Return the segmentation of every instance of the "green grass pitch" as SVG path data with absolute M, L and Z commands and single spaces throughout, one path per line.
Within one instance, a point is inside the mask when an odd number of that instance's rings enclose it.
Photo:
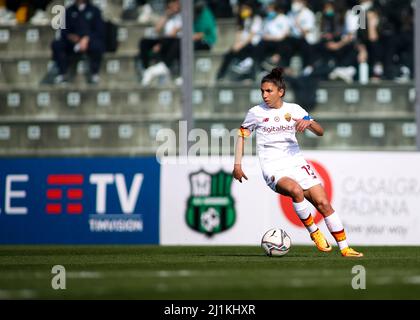
M 321 253 L 311 246 L 293 246 L 290 252 L 284 257 L 266 257 L 260 247 L 234 246 L 204 246 L 200 247 L 156 246 L 0 246 L 0 299 L 136 299 L 171 300 L 186 299 L 190 300 L 213 299 L 267 299 L 271 300 L 288 299 L 420 299 L 420 247 L 356 247 L 365 254 L 365 258 L 357 259 L 341 258 L 336 247 L 332 253 Z M 54 290 L 51 285 L 54 275 L 51 268 L 55 265 L 63 265 L 66 273 L 66 290 Z M 352 273 L 352 268 L 357 265 L 364 266 L 366 273 L 366 289 L 352 289 L 352 281 L 355 276 L 361 276 L 361 273 Z

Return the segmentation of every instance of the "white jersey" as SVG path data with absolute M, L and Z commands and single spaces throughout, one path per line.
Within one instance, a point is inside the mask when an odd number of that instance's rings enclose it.
M 263 22 L 261 17 L 257 15 L 254 16 L 246 19 L 245 18 L 243 30 L 242 29 L 240 35 L 240 39 L 242 42 L 246 42 L 252 34 L 251 44 L 256 46 L 259 42 L 261 37 L 260 32 L 262 28 L 262 22 Z
M 182 17 L 180 13 L 179 13 L 170 17 L 165 24 L 163 30 L 163 35 L 165 36 L 169 36 L 174 34 L 175 30 L 180 30 L 177 32 L 177 36 L 180 36 L 181 32 L 182 24 Z
M 279 39 L 283 39 L 287 37 L 289 35 L 290 31 L 289 21 L 287 16 L 283 14 L 279 14 L 273 19 L 265 19 L 261 33 L 261 37 L 268 36 L 274 36 L 278 38 Z
M 306 162 L 301 154 L 296 135 L 295 121 L 292 118 L 299 119 L 309 116 L 307 111 L 297 104 L 284 102 L 280 109 L 271 108 L 264 103 L 254 107 L 249 110 L 241 127 L 247 129 L 251 132 L 255 131 L 257 140 L 257 150 L 263 171 L 267 168 L 274 167 L 278 169 L 283 169 L 305 164 Z
M 300 12 L 296 13 L 292 12 L 293 11 L 289 12 L 288 16 L 290 20 L 291 32 L 292 36 L 296 38 L 302 38 L 303 36 L 301 29 L 306 30 L 305 40 L 310 44 L 315 44 L 318 40 L 318 32 L 316 22 L 316 17 L 314 13 L 308 8 L 303 8 Z

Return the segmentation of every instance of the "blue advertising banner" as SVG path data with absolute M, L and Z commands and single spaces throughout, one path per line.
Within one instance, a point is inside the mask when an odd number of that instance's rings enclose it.
M 126 243 L 137 244 L 159 244 L 159 215 L 160 167 L 155 158 L 64 158 L 30 159 L 0 159 L 0 243 L 7 244 L 120 244 Z

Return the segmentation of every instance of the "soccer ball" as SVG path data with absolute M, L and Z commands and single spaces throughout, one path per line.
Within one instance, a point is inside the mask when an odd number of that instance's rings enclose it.
M 213 208 L 209 208 L 209 210 L 205 212 L 201 215 L 201 223 L 203 227 L 207 232 L 211 232 L 218 227 L 219 227 L 220 223 L 220 216 L 218 212 Z
M 291 245 L 291 239 L 285 231 L 279 228 L 272 228 L 267 231 L 263 236 L 261 242 L 261 246 L 265 252 L 269 256 L 283 256 L 289 252 Z

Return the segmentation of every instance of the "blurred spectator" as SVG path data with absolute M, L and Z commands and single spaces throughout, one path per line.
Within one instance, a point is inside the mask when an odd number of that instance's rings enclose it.
M 387 19 L 387 27 L 382 29 L 382 40 L 386 49 L 384 59 L 384 78 L 391 80 L 395 80 L 401 82 L 406 82 L 413 78 L 414 58 L 414 10 L 409 0 L 400 1 L 391 0 L 387 2 L 383 9 L 384 14 Z
M 321 41 L 325 41 L 340 40 L 344 29 L 344 22 L 343 9 L 338 6 L 336 0 L 325 0 L 324 5 L 321 11 L 322 13 L 320 24 Z
M 315 56 L 315 61 L 314 65 L 319 69 L 315 72 L 322 78 L 321 71 L 324 75 L 328 75 L 330 79 L 342 79 L 348 83 L 352 83 L 356 74 L 357 54 L 355 46 L 355 36 L 354 32 L 348 32 L 345 26 L 344 7 L 340 9 L 338 1 L 326 0 L 322 12 L 320 27 L 321 36 L 318 44 L 314 45 L 314 49 L 312 52 Z M 319 68 L 323 68 L 322 72 Z M 320 64 L 319 60 L 323 61 Z
M 165 13 L 158 21 L 155 26 L 154 31 L 157 37 L 150 37 L 141 39 L 139 44 L 140 54 L 139 54 L 141 66 L 140 67 L 142 74 L 142 85 L 148 85 L 155 77 L 162 76 L 169 76 L 170 71 L 168 67 L 172 66 L 176 58 L 177 54 L 174 50 L 179 50 L 179 38 L 182 25 L 181 9 L 179 0 L 167 0 Z
M 18 23 L 24 23 L 29 22 L 34 25 L 47 25 L 50 21 L 46 12 L 47 7 L 51 0 L 0 0 L 0 25 L 15 25 Z
M 217 40 L 217 30 L 216 21 L 214 16 L 212 12 L 206 4 L 206 0 L 194 0 L 194 23 L 193 28 L 194 36 L 193 34 L 194 48 L 196 50 L 209 50 L 213 47 Z
M 225 78 L 227 72 L 229 67 L 234 60 L 241 61 L 253 56 L 254 50 L 254 46 L 257 45 L 260 40 L 260 33 L 262 29 L 262 18 L 256 11 L 256 6 L 253 0 L 247 0 L 240 4 L 238 15 L 238 30 L 236 33 L 235 42 L 228 52 L 224 55 L 222 64 L 217 74 L 217 80 L 221 80 Z
M 161 76 L 169 76 L 172 74 L 177 78 L 180 72 L 180 33 L 182 26 L 182 22 L 180 12 L 180 0 L 168 0 L 168 9 L 166 14 L 155 27 L 157 32 L 163 30 L 163 36 L 155 39 L 142 39 L 140 42 L 140 56 L 143 68 L 148 68 L 143 72 L 142 85 L 148 85 L 155 78 Z M 207 6 L 204 0 L 194 0 L 194 28 L 193 32 L 194 50 L 211 50 L 217 39 L 217 28 L 215 19 L 211 11 Z M 154 57 L 156 64 L 150 67 L 150 64 L 151 57 Z M 181 81 L 179 77 L 176 81 Z
M 360 66 L 366 65 L 368 76 L 371 80 L 392 79 L 399 81 L 408 81 L 412 76 L 414 55 L 413 32 L 414 23 L 413 18 L 413 9 L 409 0 L 398 1 L 394 0 L 380 1 L 376 2 L 369 0 L 360 0 L 359 4 L 362 11 L 361 17 L 366 17 L 362 27 L 359 27 L 359 17 L 349 10 L 347 14 L 346 21 L 350 29 L 356 30 L 357 38 L 358 62 Z
M 141 24 L 145 24 L 156 23 L 159 17 L 155 13 L 151 5 L 151 1 L 145 0 L 128 0 L 123 3 L 123 9 L 121 18 L 124 20 L 135 20 Z
M 312 70 L 313 59 L 312 50 L 312 45 L 318 42 L 318 30 L 316 22 L 316 18 L 314 12 L 309 8 L 306 0 L 293 0 L 291 6 L 291 10 L 288 15 L 291 28 L 291 37 L 289 37 L 287 41 L 288 45 L 291 50 L 291 55 L 299 55 L 301 56 L 305 74 L 309 74 Z
M 365 28 L 359 27 L 359 17 L 354 18 L 352 19 L 357 21 L 357 41 L 358 43 L 357 48 L 359 53 L 358 56 L 358 60 L 359 64 L 368 63 L 369 67 L 369 74 L 371 79 L 378 80 L 383 78 L 384 71 L 383 64 L 384 54 L 384 49 L 380 40 L 380 11 L 378 7 L 374 5 L 374 1 L 370 0 L 360 0 L 360 6 L 361 12 L 358 16 L 366 17 L 365 26 Z
M 339 13 L 335 4 L 336 1 L 326 1 L 323 6 L 321 15 L 320 28 L 321 37 L 319 37 L 314 14 L 306 5 L 306 1 L 292 1 L 292 9 L 289 15 L 292 24 L 293 36 L 288 39 L 294 55 L 301 54 L 304 68 L 302 73 L 295 77 L 291 71 L 285 78 L 295 93 L 297 103 L 304 106 L 308 110 L 312 110 L 316 105 L 316 93 L 318 86 L 320 80 L 325 80 L 334 68 L 335 63 L 331 60 L 338 60 L 345 55 L 344 48 L 347 44 L 347 40 L 343 42 L 343 20 Z
M 105 51 L 105 25 L 102 19 L 101 11 L 95 6 L 91 4 L 89 0 L 75 0 L 74 4 L 66 8 L 66 28 L 61 30 L 60 39 L 52 41 L 52 49 L 53 59 L 58 69 L 58 74 L 54 82 L 57 83 L 62 83 L 66 81 L 66 75 L 70 62 L 70 58 L 79 57 L 82 55 L 87 55 L 89 59 L 90 70 L 89 83 L 95 84 L 99 82 L 99 73 L 103 54 Z
M 278 0 L 270 3 L 267 7 L 266 17 L 264 19 L 260 42 L 256 45 L 254 53 L 255 64 L 254 73 L 254 79 L 256 74 L 262 69 L 266 71 L 272 69 L 277 66 L 288 66 L 291 55 L 288 43 L 286 40 L 290 34 L 290 28 L 289 21 L 286 15 L 286 7 L 283 0 Z M 263 61 L 267 58 L 271 59 L 268 61 Z

